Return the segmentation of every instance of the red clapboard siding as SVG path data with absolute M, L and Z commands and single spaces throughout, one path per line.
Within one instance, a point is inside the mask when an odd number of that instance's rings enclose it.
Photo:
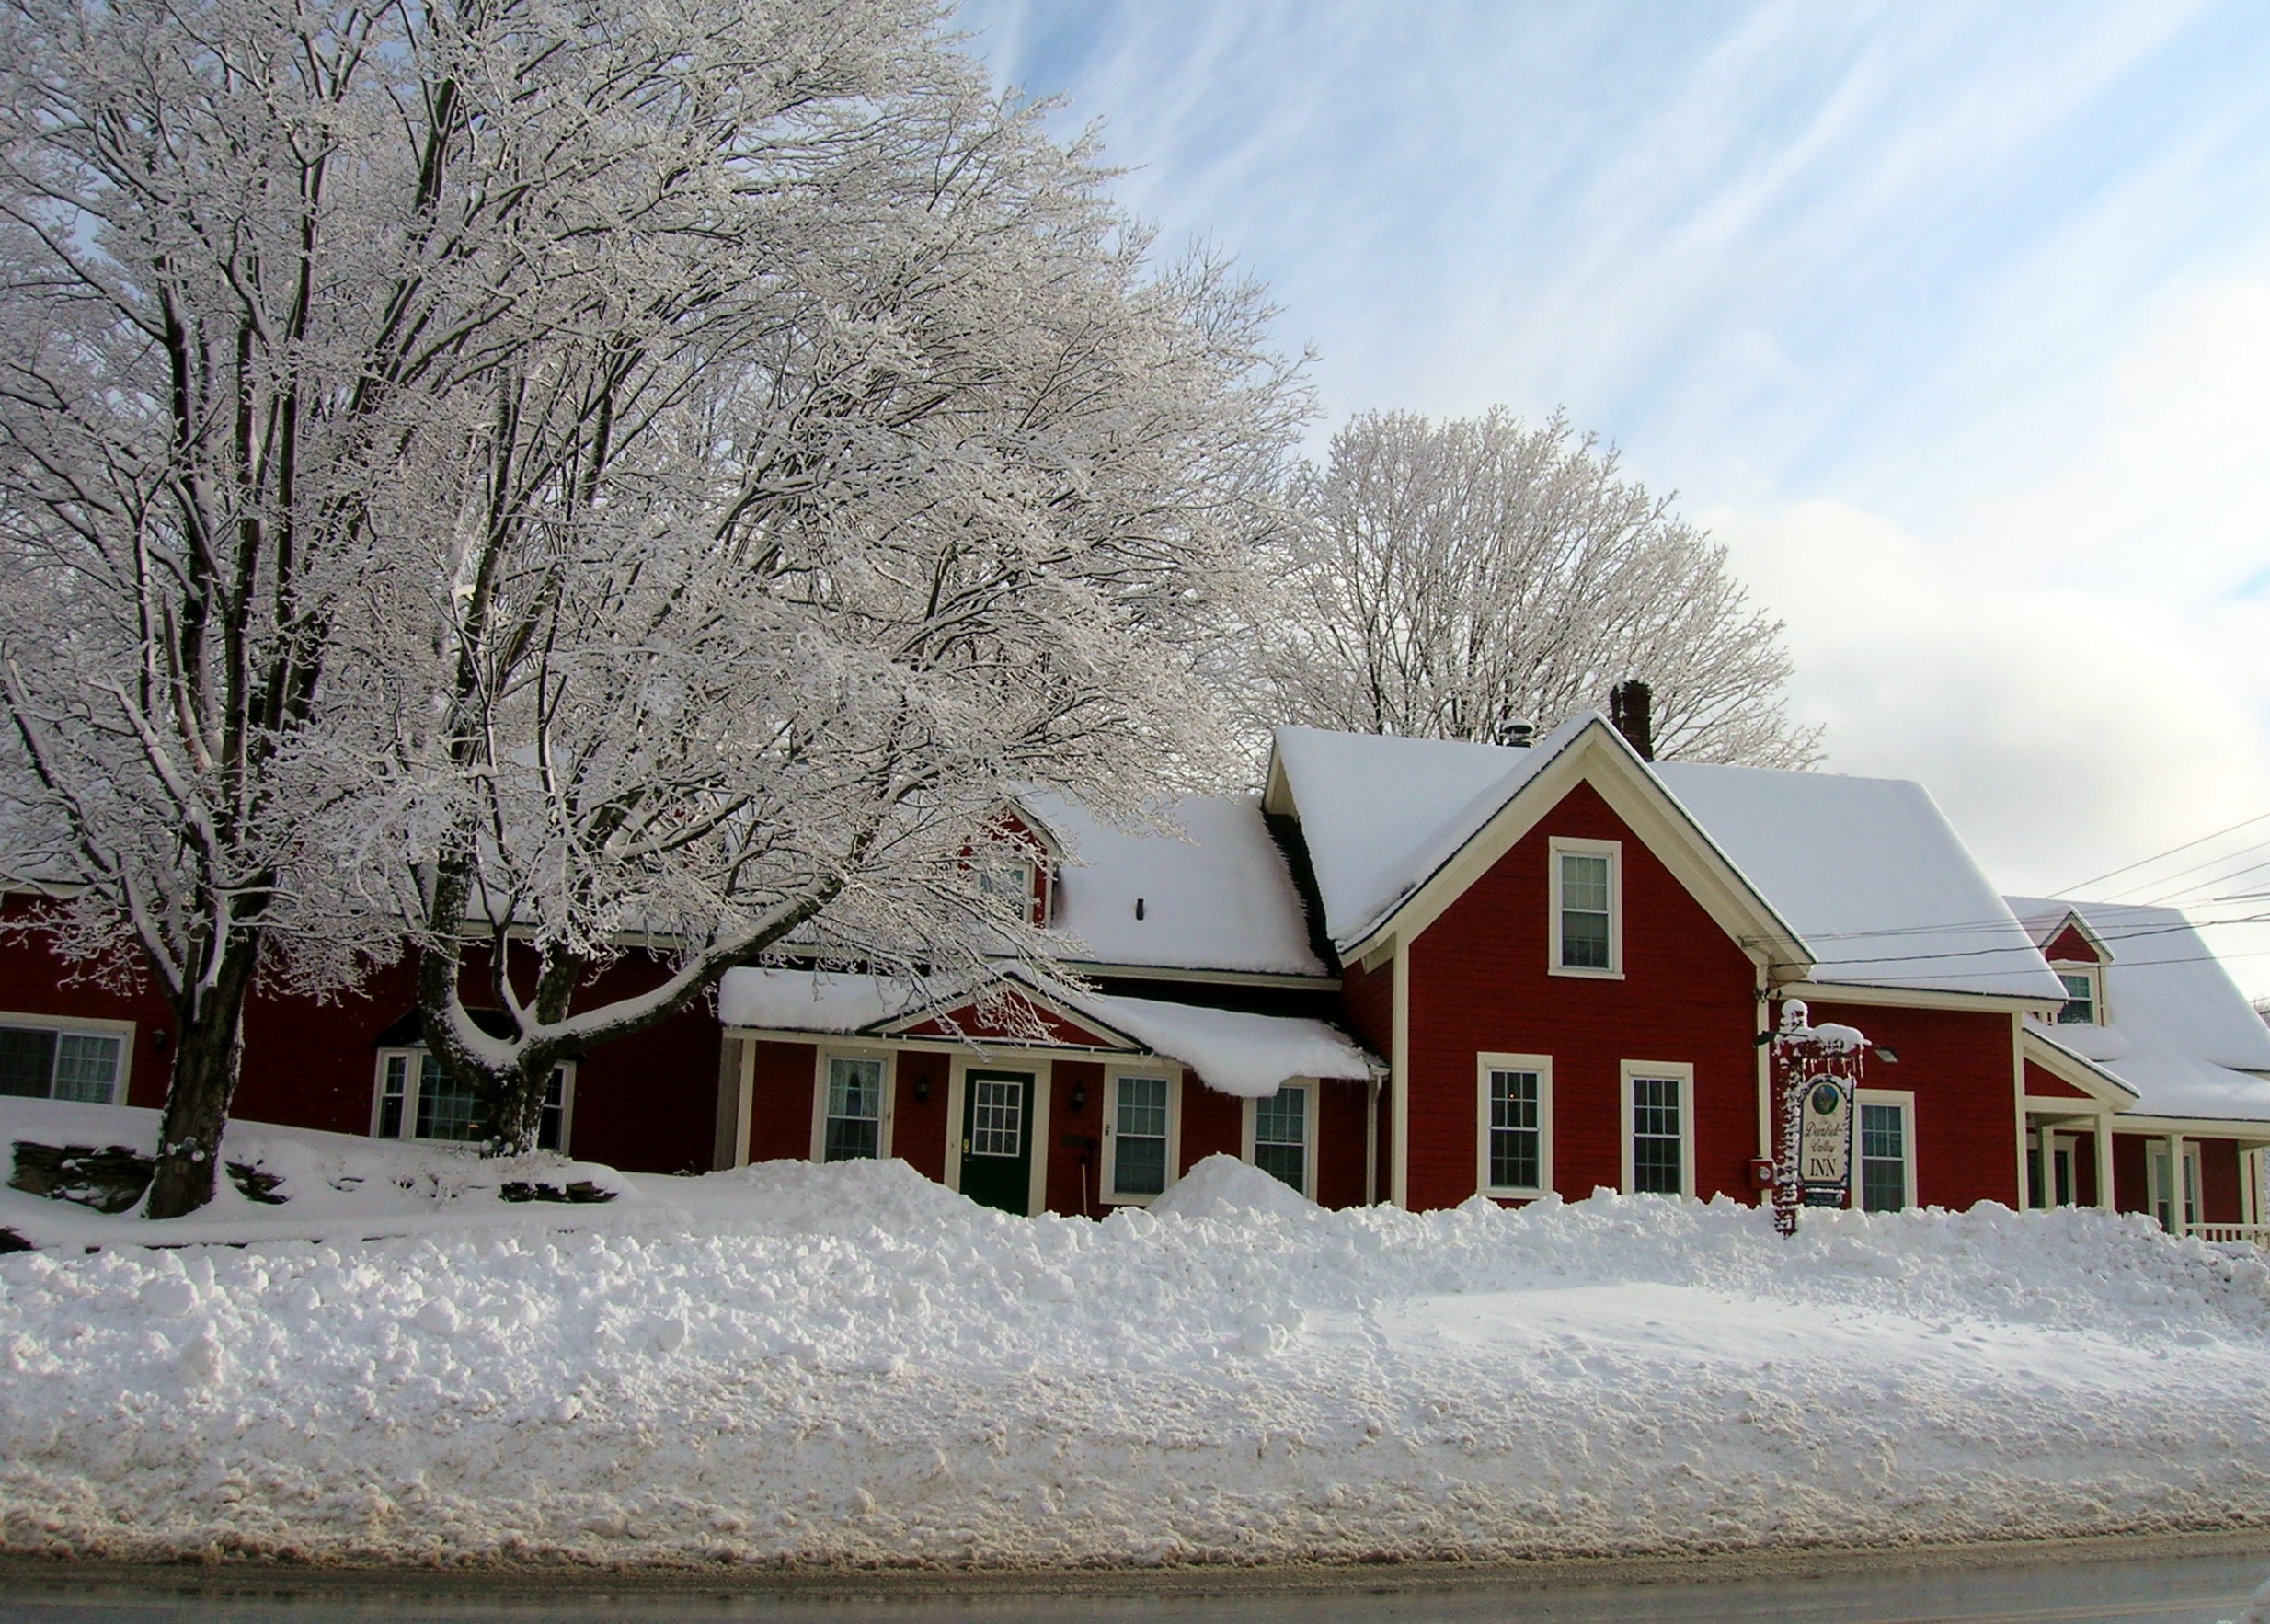
M 1181 1162 L 1177 1177 L 1208 1154 L 1225 1153 L 1234 1157 L 1241 1155 L 1243 1133 L 1243 1101 L 1207 1087 L 1195 1072 L 1185 1070 L 1181 1096 Z
M 2024 1092 L 2032 1096 L 2081 1099 L 2090 1098 L 2085 1092 L 2055 1076 L 2034 1062 L 2026 1061 L 2024 1067 Z M 1890 1081 L 1885 1081 L 1882 1086 L 1894 1086 Z M 1890 1074 L 1887 1069 L 1885 1074 L 1887 1079 Z
M 126 1104 L 155 1108 L 163 1105 L 171 1055 L 170 1041 L 162 1051 L 153 1042 L 154 1034 L 164 1030 L 171 1040 L 173 1022 L 169 1007 L 146 977 L 132 977 L 124 991 L 86 976 L 91 966 L 68 964 L 52 951 L 46 937 L 13 930 L 0 933 L 0 1012 L 134 1023 Z M 0 920 L 13 926 L 36 918 L 53 905 L 40 898 L 12 895 L 0 901 Z
M 1365 1167 L 1366 1084 L 1348 1081 L 1330 1080 L 1320 1082 L 1316 1091 L 1318 1109 L 1315 1199 L 1325 1207 L 1362 1206 L 1365 1198 Z
M 1100 1154 L 1105 1071 L 1101 1062 L 1057 1060 L 1050 1068 L 1049 1142 L 1044 1206 L 1049 1211 L 1068 1215 L 1097 1215 L 1101 1210 L 1095 1200 L 1100 1176 Z M 1073 1092 L 1081 1093 L 1081 1107 L 1072 1109 Z
M 1963 1209 L 1985 1199 L 2019 1207 L 2017 1125 L 2013 1081 L 2012 1015 L 2004 1012 L 1846 1004 L 1811 1000 L 1811 1018 L 1817 1023 L 1840 1023 L 1860 1028 L 1874 1046 L 1896 1052 L 1898 1063 L 1886 1063 L 1874 1052 L 1867 1056 L 1862 1087 L 1912 1092 L 1916 1098 L 1916 1180 L 1919 1203 Z
M 2145 1212 L 2149 1210 L 2148 1149 L 2150 1141 L 2148 1136 L 2115 1132 L 2114 1146 L 2115 1210 L 2123 1212 Z
M 1691 1062 L 1695 1067 L 1697 1193 L 1726 1191 L 1753 1201 L 1747 1168 L 1756 1139 L 1755 970 L 1749 960 L 1588 784 L 1579 784 L 1410 945 L 1408 1202 L 1415 1210 L 1452 1206 L 1475 1194 L 1478 1127 L 1476 1055 L 1485 1051 L 1537 1054 L 1553 1058 L 1554 1186 L 1572 1199 L 1622 1182 L 1621 1061 Z M 1555 835 L 1622 841 L 1625 978 L 1610 980 L 1549 975 L 1548 841 Z
M 2241 1177 L 2240 1153 L 2236 1141 L 2224 1138 L 2198 1139 L 2201 1184 L 2199 1221 L 2209 1223 L 2238 1223 L 2242 1221 Z
M 950 1057 L 943 1052 L 904 1050 L 897 1058 L 892 1151 L 917 1172 L 935 1181 L 944 1182 L 947 1095 L 949 1085 Z M 917 1098 L 924 1091 L 928 1100 Z
M 812 1127 L 816 1086 L 817 1047 L 808 1044 L 760 1041 L 755 1043 L 749 1153 L 751 1161 L 785 1159 L 810 1160 Z

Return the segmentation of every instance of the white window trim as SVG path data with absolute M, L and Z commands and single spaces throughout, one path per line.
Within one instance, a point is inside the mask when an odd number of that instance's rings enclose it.
M 1145 1206 L 1156 1196 L 1139 1195 L 1123 1195 L 1116 1193 L 1116 1099 L 1118 1081 L 1122 1076 L 1151 1077 L 1164 1076 L 1168 1079 L 1165 1186 L 1170 1189 L 1177 1182 L 1181 1166 L 1183 1068 L 1171 1062 L 1150 1066 L 1130 1062 L 1106 1064 L 1104 1085 L 1100 1203 L 1105 1205 Z
M 1553 1190 L 1553 1062 L 1550 1056 L 1485 1053 L 1476 1056 L 1477 1109 L 1476 1189 L 1486 1197 L 1537 1198 Z M 1539 1184 L 1532 1188 L 1494 1185 L 1490 1182 L 1492 1115 L 1491 1110 L 1491 1073 L 1501 1070 L 1535 1072 L 1539 1080 Z
M 1916 1111 L 1914 1092 L 1874 1089 L 1854 1090 L 1854 1145 L 1849 1205 L 1857 1211 L 1862 1202 L 1860 1125 L 1856 1112 L 1862 1104 L 1894 1105 L 1901 1108 L 1904 1180 L 1903 1208 L 1915 1208 L 1920 1205 L 1917 1194 L 1919 1182 L 1916 1157 Z
M 466 1145 L 476 1141 L 423 1139 L 409 1131 L 416 1124 L 421 1058 L 430 1052 L 424 1045 L 389 1047 L 375 1051 L 368 1136 L 378 1139 L 384 1104 L 386 1061 L 393 1057 L 407 1057 L 402 1120 L 406 1130 L 399 1138 L 385 1142 L 407 1144 Z M 570 1155 L 573 1139 L 576 1089 L 579 1062 L 565 1058 L 555 1065 L 563 1074 L 560 1133 L 556 1154 Z
M 2188 1172 L 2192 1210 L 2195 1213 L 2204 1208 L 2203 1168 L 2197 1141 L 2184 1138 L 2171 1138 L 2156 1137 L 2146 1141 L 2147 1213 L 2155 1222 L 2159 1221 L 2159 1208 L 2165 1198 L 2173 1222 L 2169 1232 L 2182 1234 L 2182 1225 L 2202 1221 L 2197 1218 L 2184 1218 L 2181 1209 L 2184 1174 Z M 2162 1174 L 2161 1158 L 2170 1157 L 2167 1172 Z M 2176 1184 L 2173 1191 L 2164 1187 L 2171 1180 Z
M 945 1170 L 946 1186 L 959 1194 L 963 1158 L 961 1146 L 969 1070 L 1029 1072 L 1034 1076 L 1035 1100 L 1031 1127 L 1032 1154 L 1027 1197 L 1027 1213 L 1036 1215 L 1045 1212 L 1053 1078 L 1051 1059 L 1009 1050 L 988 1059 L 957 1052 L 950 1061 L 946 1107 Z
M 1633 1194 L 1634 1180 L 1634 1081 L 1635 1078 L 1676 1081 L 1679 1084 L 1680 1121 L 1680 1196 L 1691 1199 L 1696 1194 L 1695 1167 L 1696 1122 L 1694 1109 L 1693 1065 L 1686 1062 L 1627 1060 L 1620 1062 L 1620 1112 L 1618 1127 L 1621 1168 L 1621 1191 Z
M 1622 979 L 1624 976 L 1622 916 L 1622 841 L 1552 836 L 1548 841 L 1548 973 L 1559 976 L 1597 979 Z M 1562 858 L 1564 854 L 1603 856 L 1609 858 L 1609 966 L 1604 969 L 1563 965 L 1563 897 Z
M 2051 970 L 2061 978 L 2067 975 L 2083 975 L 2091 984 L 2092 1024 L 2102 1027 L 2109 1024 L 2105 998 L 2105 979 L 2102 964 L 2061 961 L 2051 961 Z M 2049 1024 L 2052 1031 L 2062 1023 L 2054 1016 Z
M 830 1059 L 880 1059 L 884 1065 L 877 1160 L 891 1158 L 897 1087 L 895 1050 L 877 1046 L 819 1046 L 815 1058 L 814 1092 L 808 1158 L 815 1164 L 823 1161 L 825 1147 Z
M 125 1105 L 129 1098 L 136 1023 L 132 1021 L 92 1017 L 68 1017 L 29 1013 L 0 1012 L 0 1026 L 54 1032 L 60 1035 L 79 1034 L 120 1038 L 119 1066 L 111 1105 Z M 51 1103 L 86 1104 L 91 1102 L 55 1101 L 52 1093 L 53 1079 L 50 1077 Z
M 1278 1092 L 1299 1090 L 1308 1096 L 1304 1106 L 1305 1141 L 1303 1148 L 1303 1193 L 1312 1202 L 1316 1200 L 1316 1174 L 1317 1143 L 1320 1137 L 1319 1109 L 1322 1092 L 1314 1080 L 1299 1079 L 1283 1081 Z M 1255 1165 L 1256 1114 L 1257 1100 L 1248 1096 L 1242 1104 L 1241 1159 L 1249 1165 Z

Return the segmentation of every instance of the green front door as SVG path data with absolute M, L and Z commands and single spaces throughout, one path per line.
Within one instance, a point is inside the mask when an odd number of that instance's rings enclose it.
M 1028 1215 L 1035 1082 L 1034 1073 L 969 1069 L 965 1075 L 960 1191 L 974 1201 L 1021 1216 Z

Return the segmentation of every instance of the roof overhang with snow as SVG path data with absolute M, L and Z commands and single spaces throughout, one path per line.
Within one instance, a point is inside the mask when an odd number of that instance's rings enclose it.
M 730 970 L 719 989 L 721 1023 L 734 1035 L 806 1040 L 817 1036 L 855 1037 L 911 1047 L 1152 1056 L 1181 1063 L 1215 1091 L 1239 1097 L 1267 1097 L 1291 1079 L 1369 1080 L 1382 1069 L 1362 1047 L 1324 1022 L 1097 993 L 1049 982 L 1012 967 L 983 986 L 924 986 L 910 979 L 765 968 Z M 986 1010 L 1016 1005 L 1003 1024 L 989 1020 Z
M 2081 1112 L 2093 1107 L 2113 1111 L 2124 1111 L 2140 1100 L 2140 1093 L 2102 1067 L 2057 1042 L 2044 1030 L 2021 1023 L 2021 1051 L 2023 1058 L 2087 1095 L 2089 1100 L 2072 1102 Z

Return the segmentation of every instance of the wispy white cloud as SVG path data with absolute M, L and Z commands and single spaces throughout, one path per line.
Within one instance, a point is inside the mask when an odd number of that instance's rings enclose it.
M 1100 119 L 1123 199 L 1175 239 L 1204 235 L 1253 265 L 1280 300 L 1287 344 L 1314 343 L 1328 412 L 1386 405 L 1462 413 L 1499 400 L 1535 413 L 1559 406 L 1622 446 L 1628 468 L 1710 518 L 1790 623 L 1803 706 L 1829 724 L 1832 767 L 1924 777 L 2009 884 L 2039 887 L 2100 870 L 2270 806 L 2270 14 L 2242 0 L 2092 1 L 2007 6 L 1755 0 L 1687 5 L 1111 0 L 964 0 L 959 14 L 1003 82 L 1071 96 L 1066 128 Z M 2270 952 L 2249 977 L 2270 991 Z

